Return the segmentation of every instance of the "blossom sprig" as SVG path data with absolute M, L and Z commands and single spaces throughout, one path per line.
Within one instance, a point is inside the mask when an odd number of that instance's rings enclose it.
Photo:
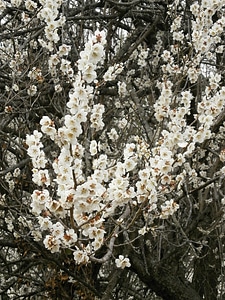
M 179 209 L 179 205 L 172 199 L 168 201 L 167 201 L 162 205 L 161 206 L 161 211 L 160 218 L 165 219 L 167 219 L 169 216 L 174 214 L 174 212 L 175 212 Z
M 47 38 L 48 42 L 49 43 L 45 44 L 47 49 L 52 50 L 53 48 L 53 43 L 57 43 L 58 42 L 60 38 L 58 34 L 58 28 L 62 26 L 65 22 L 65 17 L 61 15 L 59 17 L 59 10 L 62 4 L 62 0 L 52 1 L 54 0 L 51 0 L 47 1 L 39 1 L 42 6 L 42 8 L 37 15 L 38 18 L 46 23 L 45 30 L 45 37 Z M 39 40 L 40 43 L 42 43 L 42 40 Z
M 210 1 L 206 0 L 201 3 L 194 2 L 190 7 L 190 9 L 194 17 L 192 24 L 191 42 L 193 49 L 196 53 L 194 58 L 189 66 L 188 71 L 189 78 L 192 83 L 197 82 L 198 76 L 201 72 L 200 66 L 203 59 L 208 60 L 213 60 L 214 54 L 213 56 L 214 51 L 217 51 L 217 48 L 220 47 L 221 35 L 225 26 L 225 19 L 223 15 L 215 21 L 213 20 L 213 16 L 215 12 L 220 10 L 224 4 L 223 1 Z
M 103 78 L 105 82 L 110 81 L 111 81 L 115 80 L 118 75 L 123 71 L 124 67 L 122 63 L 118 64 L 116 64 L 112 66 L 111 65 L 105 73 L 103 77 Z
M 104 242 L 105 231 L 103 225 L 105 219 L 104 213 L 109 214 L 108 205 L 111 201 L 107 190 L 103 183 L 109 178 L 107 169 L 104 169 L 108 167 L 107 157 L 100 157 L 96 160 L 93 174 L 87 178 L 84 177 L 83 168 L 83 157 L 85 153 L 83 147 L 79 142 L 79 138 L 83 131 L 81 124 L 87 121 L 90 113 L 90 124 L 96 131 L 102 129 L 104 125 L 102 119 L 104 111 L 104 105 L 100 104 L 92 104 L 94 90 L 90 83 L 94 81 L 96 77 L 96 68 L 103 55 L 103 46 L 105 42 L 105 37 L 104 32 L 96 32 L 95 34 L 85 46 L 78 64 L 78 74 L 75 76 L 73 86 L 69 94 L 69 100 L 67 104 L 68 112 L 64 117 L 62 126 L 58 128 L 55 127 L 54 121 L 47 116 L 43 116 L 40 122 L 42 133 L 34 131 L 32 135 L 27 136 L 28 153 L 31 157 L 35 168 L 33 170 L 33 181 L 43 189 L 33 191 L 31 205 L 32 211 L 38 218 L 42 231 L 46 231 L 50 232 L 44 237 L 44 246 L 53 253 L 58 252 L 63 248 L 68 247 L 74 251 L 74 258 L 77 263 L 87 263 L 91 254 L 102 246 Z M 43 134 L 49 136 L 60 148 L 59 155 L 53 160 L 52 165 L 54 174 L 52 179 L 46 167 L 47 161 L 44 154 L 42 140 Z M 59 65 L 62 56 L 68 52 L 69 48 L 65 46 L 59 49 L 59 53 L 55 56 L 51 56 L 51 67 Z M 129 181 L 124 179 L 123 191 L 124 195 L 123 199 L 129 200 L 132 192 L 128 187 Z M 89 238 L 90 242 L 78 247 L 78 227 L 80 232 L 79 236 Z M 48 189 L 50 182 L 56 186 L 56 195 L 53 197 Z M 68 217 L 73 220 L 70 228 L 64 225 L 64 220 Z M 95 141 L 91 142 L 91 154 L 95 156 L 94 147 Z M 62 222 L 53 221 L 52 216 L 60 218 Z M 125 203 L 117 203 L 114 208 Z M 33 76 L 34 72 L 29 75 Z

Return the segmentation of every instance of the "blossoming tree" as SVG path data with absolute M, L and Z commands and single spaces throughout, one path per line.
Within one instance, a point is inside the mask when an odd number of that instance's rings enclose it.
M 0 149 L 0 293 L 3 299 L 192 299 L 223 299 L 225 293 L 224 278 L 224 216 L 225 194 L 224 184 L 225 168 L 225 99 L 224 56 L 225 0 L 220 0 L 116 1 L 0 0 L 0 90 L 1 94 Z

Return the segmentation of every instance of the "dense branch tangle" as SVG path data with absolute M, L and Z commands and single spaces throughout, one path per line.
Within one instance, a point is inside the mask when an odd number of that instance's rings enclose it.
M 34 1 L 0 1 L 0 141 L 1 145 L 0 156 L 0 278 L 1 282 L 0 293 L 5 299 L 72 299 L 202 299 L 223 299 L 224 213 L 224 118 L 223 57 L 224 1 L 215 1 L 213 8 L 210 1 L 140 1 Z

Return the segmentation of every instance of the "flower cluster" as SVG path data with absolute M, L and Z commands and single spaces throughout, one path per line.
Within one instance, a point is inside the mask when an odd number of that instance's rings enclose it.
M 74 78 L 73 87 L 69 93 L 68 110 L 64 117 L 62 126 L 57 129 L 53 121 L 47 116 L 42 117 L 40 123 L 42 133 L 36 131 L 31 135 L 27 137 L 28 153 L 32 159 L 33 167 L 33 181 L 42 188 L 33 191 L 31 207 L 33 212 L 37 217 L 42 232 L 48 232 L 44 239 L 44 246 L 52 252 L 58 252 L 63 248 L 70 248 L 73 252 L 76 263 L 87 263 L 96 251 L 104 244 L 106 232 L 104 222 L 108 216 L 113 215 L 118 207 L 122 208 L 129 203 L 136 205 L 146 203 L 149 212 L 156 211 L 155 216 L 166 218 L 173 214 L 179 208 L 173 203 L 162 205 L 160 213 L 157 201 L 158 195 L 157 188 L 159 184 L 163 186 L 171 186 L 173 166 L 176 162 L 172 152 L 176 142 L 170 146 L 166 144 L 167 138 L 158 146 L 152 149 L 151 154 L 147 146 L 142 157 L 136 152 L 140 147 L 139 143 L 126 143 L 123 152 L 122 161 L 112 161 L 104 154 L 99 154 L 102 149 L 101 143 L 93 138 L 85 149 L 79 141 L 83 131 L 82 123 L 89 122 L 91 128 L 97 131 L 104 129 L 103 115 L 106 107 L 101 103 L 94 104 L 94 97 L 95 87 L 90 83 L 96 82 L 97 74 L 97 66 L 104 54 L 105 32 L 97 32 L 85 45 L 85 49 L 81 53 L 81 57 L 77 62 L 78 72 Z M 169 82 L 162 87 L 162 94 L 155 107 L 156 113 L 163 114 L 156 119 L 176 117 L 170 113 L 170 103 L 172 96 L 172 83 Z M 53 171 L 51 175 L 46 167 L 47 162 L 41 141 L 43 133 L 59 146 L 60 150 L 58 155 L 52 162 Z M 55 55 L 50 56 L 49 66 L 53 70 L 60 62 L 64 62 L 65 69 L 60 70 L 66 73 L 66 61 L 60 59 L 71 50 L 64 44 Z M 182 106 L 176 114 L 178 126 L 184 116 L 188 111 L 191 95 L 183 93 L 180 101 Z M 120 65 L 115 65 L 107 70 L 103 77 L 105 81 L 115 79 L 117 75 L 121 73 L 124 68 Z M 90 176 L 85 176 L 83 165 L 84 159 L 88 154 L 92 159 L 92 169 Z M 117 268 L 130 267 L 129 259 L 120 256 L 116 261 Z M 142 169 L 137 171 L 138 160 L 148 156 L 149 163 Z M 112 129 L 107 133 L 110 139 L 118 139 L 117 129 Z M 126 87 L 122 82 L 119 86 L 119 91 L 121 98 L 126 91 Z M 138 179 L 134 185 L 131 179 L 134 173 L 138 173 Z M 36 80 L 36 68 L 28 74 Z M 51 195 L 50 183 L 56 190 L 56 195 Z M 176 139 L 182 144 L 184 140 L 180 137 Z M 68 224 L 68 217 L 70 221 L 70 228 Z M 143 60 L 146 56 L 147 52 L 143 56 Z M 118 222 L 122 221 L 118 217 Z
M 58 42 L 60 38 L 58 34 L 58 28 L 62 26 L 65 22 L 65 17 L 61 16 L 59 16 L 59 10 L 61 6 L 62 2 L 61 0 L 53 1 L 54 0 L 49 0 L 47 1 L 40 1 L 41 6 L 42 4 L 42 8 L 39 12 L 37 16 L 40 20 L 42 20 L 46 23 L 45 30 L 45 36 L 48 42 L 46 44 L 43 40 L 39 40 L 39 42 L 43 45 L 45 45 L 47 49 L 52 50 L 53 48 L 53 43 L 57 43 Z
M 33 191 L 31 207 L 33 213 L 37 216 L 41 230 L 50 232 L 44 237 L 44 244 L 47 249 L 54 253 L 65 247 L 73 248 L 74 254 L 74 258 L 77 263 L 86 263 L 92 253 L 101 247 L 104 242 L 105 231 L 103 227 L 104 218 L 103 213 L 107 206 L 106 193 L 106 189 L 102 183 L 107 177 L 107 173 L 102 166 L 106 167 L 107 163 L 106 157 L 100 157 L 93 162 L 95 172 L 85 180 L 82 168 L 82 162 L 84 154 L 84 149 L 78 140 L 82 132 L 82 128 L 81 124 L 87 121 L 88 115 L 90 112 L 90 125 L 97 130 L 102 129 L 104 125 L 102 118 L 104 111 L 104 106 L 100 104 L 95 104 L 91 109 L 91 102 L 93 98 L 93 88 L 90 84 L 96 77 L 96 68 L 103 55 L 103 46 L 105 42 L 105 37 L 104 32 L 96 32 L 95 34 L 85 46 L 84 50 L 81 54 L 81 58 L 78 62 L 78 67 L 79 71 L 73 84 L 73 87 L 69 94 L 69 100 L 67 104 L 69 112 L 65 115 L 63 125 L 57 129 L 53 121 L 47 116 L 42 117 L 40 123 L 42 132 L 34 131 L 32 135 L 27 135 L 26 142 L 28 146 L 28 153 L 32 160 L 33 168 L 33 181 L 43 189 Z M 60 152 L 58 156 L 52 163 L 54 176 L 52 179 L 46 166 L 47 160 L 43 149 L 42 138 L 42 133 L 46 135 L 60 147 Z M 51 58 L 55 65 L 59 64 L 58 57 L 66 55 L 70 49 L 66 45 L 62 45 L 55 59 Z M 82 244 L 78 241 L 78 228 L 79 226 L 80 235 L 89 239 L 90 243 Z M 57 196 L 52 198 L 49 188 L 50 184 L 57 186 Z M 91 154 L 94 156 L 97 152 L 97 143 L 93 140 L 90 147 Z M 64 224 L 64 220 L 69 216 L 74 220 L 70 228 Z M 36 68 L 29 73 L 29 77 L 36 79 Z M 56 222 L 51 218 L 55 215 L 63 221 L 61 222 Z M 98 213 L 102 210 L 102 216 Z
M 173 215 L 175 211 L 176 212 L 179 208 L 179 205 L 177 203 L 176 204 L 172 198 L 171 200 L 167 201 L 162 205 L 161 206 L 161 213 L 160 218 L 165 219 L 169 217 L 167 216 Z
M 76 244 L 77 240 L 77 235 L 74 231 L 73 229 L 69 229 L 65 230 L 64 226 L 61 223 L 57 222 L 50 227 L 48 225 L 48 231 L 50 228 L 50 230 L 51 234 L 47 235 L 46 236 L 44 240 L 44 244 L 46 248 L 52 252 L 52 253 L 59 252 L 60 248 L 60 247 L 64 247 L 68 248 Z
M 29 70 L 28 77 L 32 80 L 39 82 L 37 83 L 42 83 L 44 79 L 43 78 L 41 69 L 35 67 L 34 66 L 30 72 Z
M 105 73 L 103 77 L 105 81 L 111 81 L 115 80 L 118 75 L 123 71 L 123 64 L 116 64 L 114 65 L 109 67 L 107 71 Z
M 76 263 L 87 263 L 98 249 L 105 243 L 107 231 L 104 225 L 105 219 L 123 209 L 126 205 L 145 206 L 145 223 L 139 234 L 145 234 L 149 228 L 149 218 L 167 219 L 178 211 L 179 206 L 171 196 L 171 191 L 179 193 L 189 173 L 193 175 L 189 182 L 194 182 L 197 177 L 187 160 L 194 152 L 198 144 L 203 142 L 211 137 L 211 127 L 224 106 L 224 90 L 220 88 L 221 74 L 209 76 L 209 82 L 197 106 L 197 112 L 193 117 L 198 126 L 194 126 L 187 122 L 194 97 L 192 89 L 177 90 L 176 80 L 181 73 L 188 77 L 189 83 L 196 83 L 202 73 L 201 62 L 208 57 L 212 47 L 216 49 L 224 22 L 223 18 L 218 22 L 213 23 L 211 12 L 207 10 L 209 25 L 203 14 L 200 19 L 195 3 L 190 8 L 195 17 L 193 23 L 194 31 L 191 36 L 196 55 L 187 63 L 187 55 L 180 59 L 179 48 L 187 38 L 182 31 L 182 16 L 175 16 L 171 30 L 173 41 L 177 44 L 162 52 L 162 39 L 158 32 L 152 63 L 156 70 L 160 61 L 164 62 L 161 68 L 163 77 L 156 83 L 160 94 L 154 101 L 154 115 L 157 125 L 151 147 L 141 138 L 133 142 L 125 143 L 123 153 L 118 160 L 110 159 L 103 151 L 102 145 L 97 138 L 96 132 L 104 130 L 104 120 L 105 104 L 96 102 L 96 90 L 100 84 L 97 80 L 98 76 L 98 65 L 104 56 L 105 32 L 96 32 L 85 45 L 76 64 L 78 72 L 74 76 L 74 71 L 68 58 L 70 47 L 64 44 L 57 48 L 56 53 L 52 53 L 48 61 L 49 70 L 53 77 L 60 72 L 69 79 L 73 86 L 69 93 L 69 98 L 62 126 L 57 129 L 53 120 L 44 115 L 40 123 L 42 132 L 50 137 L 60 148 L 59 153 L 52 163 L 52 179 L 46 167 L 46 159 L 43 153 L 40 137 L 36 137 L 33 143 L 31 137 L 27 138 L 28 152 L 33 162 L 33 181 L 43 189 L 32 192 L 32 212 L 38 216 L 41 228 L 48 231 L 44 241 L 45 247 L 54 252 L 58 252 L 63 247 L 68 247 L 73 250 Z M 48 20 L 47 10 L 42 9 L 39 16 L 48 24 L 45 33 L 49 43 L 57 42 L 57 10 L 52 20 Z M 124 64 L 116 64 L 109 67 L 103 76 L 103 83 L 115 80 L 118 75 L 123 76 Z M 140 48 L 133 54 L 138 60 L 138 66 L 145 66 L 147 56 L 150 55 L 148 49 Z M 119 97 L 125 98 L 129 88 L 129 81 L 117 81 Z M 118 129 L 120 125 L 104 134 L 113 142 L 119 139 Z M 117 267 L 123 268 L 129 265 L 129 261 L 120 255 L 116 262 Z M 87 142 L 81 139 L 87 121 L 91 131 Z M 43 76 L 34 69 L 28 74 L 34 81 Z M 127 119 L 121 117 L 120 124 L 123 129 L 127 124 Z M 205 28 L 210 28 L 210 38 L 206 42 Z M 52 184 L 56 190 L 54 197 L 48 188 Z M 55 38 L 49 35 L 49 27 L 54 28 Z M 91 169 L 87 171 L 83 165 L 89 160 Z M 141 83 L 140 77 L 138 82 L 142 87 L 148 85 L 148 81 Z M 65 225 L 65 219 L 70 219 L 69 229 Z M 62 222 L 56 222 L 52 216 L 59 218 Z M 131 77 L 134 70 L 130 70 L 127 75 Z M 119 103 L 116 107 L 121 108 L 123 104 Z M 203 33 L 198 33 L 200 26 Z
M 13 171 L 13 173 L 10 172 L 5 175 L 5 179 L 8 184 L 9 188 L 9 191 L 12 192 L 14 190 L 15 186 L 15 182 L 17 179 L 17 178 L 20 174 L 20 170 L 21 169 L 17 168 Z

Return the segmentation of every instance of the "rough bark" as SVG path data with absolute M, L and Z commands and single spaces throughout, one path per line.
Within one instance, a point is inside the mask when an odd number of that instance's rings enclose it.
M 143 262 L 143 260 L 141 256 L 133 251 L 130 255 L 130 258 L 132 262 L 132 267 L 134 271 L 147 286 L 154 291 L 157 295 L 161 297 L 165 300 L 190 300 L 190 299 L 194 300 L 198 300 L 202 299 L 191 284 L 182 280 L 182 279 L 172 273 L 168 269 L 168 265 L 164 264 L 156 263 L 155 265 L 151 264 L 148 264 L 148 270 Z

